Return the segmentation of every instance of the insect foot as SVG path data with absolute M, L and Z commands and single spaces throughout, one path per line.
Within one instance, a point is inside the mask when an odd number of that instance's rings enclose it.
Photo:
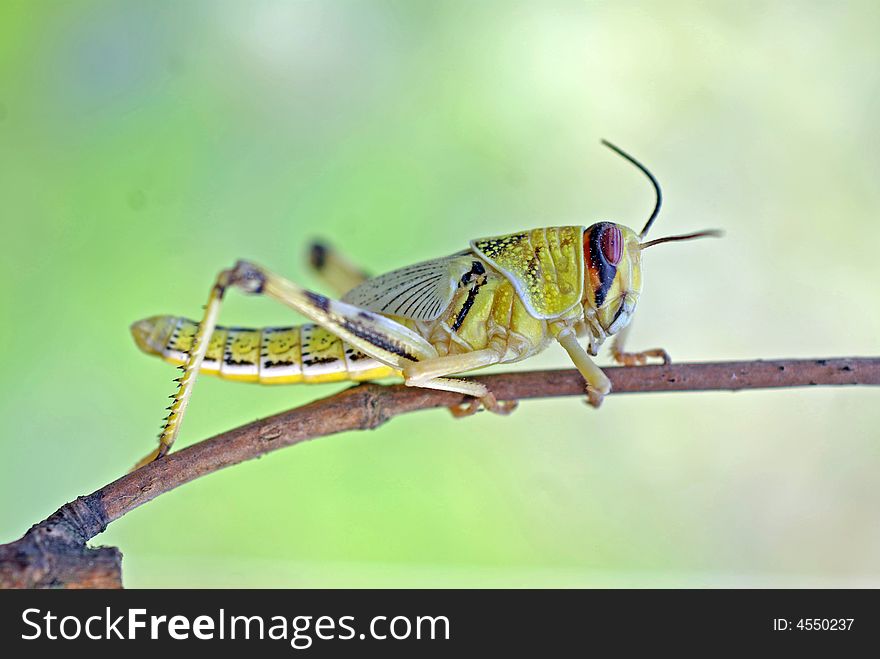
M 610 388 L 604 393 L 592 385 L 587 384 L 586 389 L 587 400 L 585 402 L 592 407 L 597 409 L 601 406 L 606 394 L 610 392 Z
M 518 405 L 518 401 L 498 401 L 492 393 L 488 393 L 480 399 L 480 401 L 485 409 L 490 412 L 501 415 L 509 415 L 515 410 Z
M 508 415 L 514 411 L 518 405 L 518 401 L 498 401 L 493 394 L 489 393 L 481 398 L 472 398 L 467 402 L 448 407 L 453 417 L 460 418 L 471 416 L 480 410 L 481 407 L 490 412 L 501 415 Z
M 468 402 L 457 405 L 449 406 L 448 408 L 453 417 L 458 418 L 462 418 L 474 415 L 481 407 L 479 399 L 473 398 L 468 401 Z
M 645 365 L 649 358 L 657 358 L 661 359 L 664 365 L 668 365 L 671 361 L 670 357 L 667 351 L 661 348 L 656 348 L 638 352 L 625 352 L 613 351 L 612 356 L 615 361 L 620 364 L 626 366 L 630 366 Z

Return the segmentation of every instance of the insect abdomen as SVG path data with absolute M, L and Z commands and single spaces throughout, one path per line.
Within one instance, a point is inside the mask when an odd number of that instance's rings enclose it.
M 254 329 L 217 327 L 211 337 L 207 353 L 202 363 L 201 372 L 216 375 L 224 379 L 266 384 L 313 383 L 344 381 L 360 381 L 395 375 L 396 371 L 353 348 L 326 330 L 314 324 L 306 324 L 299 326 Z M 167 362 L 178 365 L 186 362 L 198 324 L 188 319 L 170 316 L 157 316 L 134 323 L 131 328 L 137 344 L 144 352 L 160 356 Z

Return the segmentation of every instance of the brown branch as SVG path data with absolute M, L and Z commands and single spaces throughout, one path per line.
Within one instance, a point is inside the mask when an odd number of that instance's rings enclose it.
M 31 528 L 20 540 L 0 546 L 0 587 L 121 587 L 121 554 L 116 548 L 86 548 L 86 542 L 106 528 L 108 524 L 159 495 L 214 471 L 302 441 L 345 431 L 376 428 L 393 417 L 419 410 L 455 405 L 464 402 L 462 395 L 395 385 L 365 384 L 347 389 L 329 397 L 225 432 L 186 448 L 120 478 L 97 491 L 65 505 L 47 519 Z M 843 358 L 837 359 L 694 363 L 604 369 L 613 384 L 613 393 L 759 389 L 816 385 L 880 385 L 880 358 Z M 583 395 L 584 385 L 581 376 L 574 369 L 500 374 L 473 378 L 487 385 L 500 401 Z

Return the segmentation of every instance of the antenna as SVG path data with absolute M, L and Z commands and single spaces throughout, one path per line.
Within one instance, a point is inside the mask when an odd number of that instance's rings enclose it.
M 643 229 L 639 235 L 640 239 L 645 237 L 659 213 L 662 201 L 662 194 L 660 186 L 658 182 L 648 169 L 633 157 L 618 147 L 602 138 L 601 143 L 625 159 L 638 168 L 641 172 L 645 174 L 652 184 L 655 190 L 656 196 L 656 201 L 655 206 Z
M 723 237 L 723 231 L 712 229 L 688 234 L 669 236 L 641 243 L 640 245 L 640 249 L 645 249 L 652 246 L 663 243 L 668 242 L 688 240 L 706 237 Z

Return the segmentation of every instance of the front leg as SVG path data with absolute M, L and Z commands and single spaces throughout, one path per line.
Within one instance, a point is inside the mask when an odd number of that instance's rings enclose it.
M 611 392 L 611 382 L 602 370 L 593 361 L 578 341 L 575 333 L 571 328 L 565 327 L 556 336 L 559 343 L 565 349 L 575 366 L 585 379 L 586 385 L 587 402 L 592 406 L 598 408 L 607 394 Z
M 612 342 L 611 351 L 613 359 L 618 363 L 625 366 L 633 366 L 646 364 L 648 359 L 652 357 L 661 359 L 663 364 L 670 364 L 670 357 L 666 350 L 661 348 L 650 349 L 638 352 L 625 352 L 624 347 L 631 325 L 629 324 L 616 334 Z

